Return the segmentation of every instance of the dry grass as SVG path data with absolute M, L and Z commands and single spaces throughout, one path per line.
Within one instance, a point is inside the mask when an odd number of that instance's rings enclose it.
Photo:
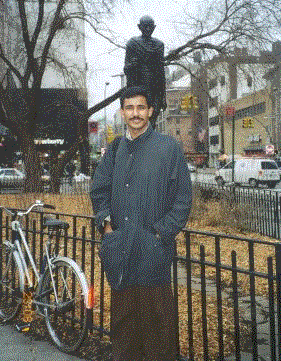
M 279 240 L 250 231 L 247 226 L 245 219 L 245 214 L 251 214 L 251 209 L 247 209 L 247 205 L 233 205 L 225 200 L 213 199 L 206 201 L 199 197 L 195 197 L 190 219 L 187 226 L 191 229 L 211 233 L 219 233 L 226 236 L 221 238 L 220 246 L 221 250 L 221 263 L 224 265 L 232 265 L 232 251 L 236 252 L 237 267 L 242 269 L 249 270 L 249 243 L 245 241 L 237 241 L 227 236 L 234 236 L 259 241 L 254 244 L 253 250 L 254 254 L 254 263 L 255 271 L 268 274 L 268 266 L 267 262 L 269 257 L 273 257 L 273 266 L 275 266 L 274 260 L 275 254 L 275 245 Z M 200 258 L 200 245 L 205 246 L 206 261 L 215 262 L 215 238 L 210 236 L 193 234 L 191 237 L 191 256 L 198 259 Z M 244 294 L 249 294 L 249 277 L 240 275 L 239 278 L 239 290 Z M 268 286 L 266 280 L 256 279 L 256 293 L 263 296 L 268 290 Z M 178 236 L 178 253 L 184 257 L 186 254 L 185 237 L 181 232 Z M 222 277 L 226 287 L 232 283 L 232 278 L 230 272 L 222 271 Z M 215 268 L 208 268 L 208 278 L 215 278 Z M 271 243 L 273 247 L 258 242 L 265 241 Z M 196 271 L 199 272 L 198 266 Z
M 199 231 L 212 232 L 270 241 L 274 244 L 275 240 L 252 233 L 248 233 L 244 225 L 239 220 L 239 215 L 244 209 L 234 209 L 219 200 L 206 200 L 196 197 L 193 204 L 193 208 L 188 226 Z M 7 207 L 26 208 L 36 199 L 40 199 L 47 203 L 56 205 L 56 212 L 91 216 L 92 208 L 88 195 L 68 195 L 28 194 L 26 195 L 0 195 L 0 204 Z M 101 301 L 100 292 L 101 268 L 98 256 L 98 247 L 89 242 L 81 241 L 82 233 L 81 227 L 85 227 L 86 239 L 92 239 L 90 220 L 77 219 L 77 254 L 85 253 L 85 272 L 88 282 L 95 285 L 95 294 L 96 306 L 94 312 L 94 321 L 96 325 L 100 325 L 100 314 L 99 309 Z M 246 243 L 225 238 L 221 239 L 221 264 L 231 265 L 231 253 L 234 249 L 237 254 L 237 266 L 249 270 L 248 251 Z M 198 360 L 203 360 L 202 308 L 201 291 L 192 290 L 194 339 L 195 353 Z M 218 353 L 217 316 L 217 301 L 214 294 L 207 294 L 208 337 L 210 360 L 215 359 Z M 178 291 L 179 300 L 180 334 L 181 353 L 188 356 L 187 304 L 186 286 L 180 285 Z M 224 333 L 225 355 L 231 354 L 234 348 L 233 332 L 234 328 L 233 313 L 233 304 L 227 299 L 223 300 L 223 315 Z M 201 235 L 191 235 L 191 253 L 193 258 L 200 258 L 200 245 L 205 245 L 206 260 L 214 262 L 215 244 L 213 237 Z M 255 269 L 261 272 L 267 272 L 267 257 L 274 256 L 274 247 L 255 245 L 254 249 L 255 255 Z M 104 298 L 104 327 L 109 328 L 110 324 L 110 288 L 105 281 Z M 239 291 L 246 295 L 249 294 L 249 276 L 238 276 Z M 62 237 L 58 243 L 62 254 L 67 248 L 67 256 L 72 257 L 75 251 L 70 240 L 66 245 Z M 178 253 L 184 257 L 186 253 L 184 236 L 181 232 L 178 237 Z M 264 294 L 268 292 L 266 282 L 256 280 L 256 289 L 258 294 Z M 225 287 L 231 286 L 232 281 L 231 272 L 223 271 L 221 276 Z M 208 279 L 215 279 L 215 268 L 206 267 L 206 274 Z M 192 269 L 192 275 L 197 277 L 200 273 L 200 267 L 195 265 Z M 75 236 L 72 223 L 68 235 Z M 247 333 L 247 329 L 241 323 L 242 333 Z M 67 216 L 62 219 L 71 222 L 72 218 Z M 31 216 L 30 220 L 38 220 L 37 216 Z M 39 242 L 39 236 L 35 236 L 34 242 Z M 36 256 L 39 257 L 39 247 L 35 246 L 37 250 Z M 93 258 L 95 262 L 94 269 L 91 268 Z M 99 235 L 95 233 L 94 238 L 98 239 Z M 80 257 L 77 262 L 81 265 Z

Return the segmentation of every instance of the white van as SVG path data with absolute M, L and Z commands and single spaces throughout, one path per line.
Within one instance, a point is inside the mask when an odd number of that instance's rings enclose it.
M 248 184 L 254 188 L 260 184 L 264 184 L 273 189 L 280 180 L 280 173 L 277 166 L 276 162 L 270 159 L 266 158 L 242 158 L 238 160 L 234 160 L 234 180 L 236 185 L 243 184 Z M 219 186 L 223 185 L 226 183 L 232 183 L 232 160 L 223 167 L 216 172 L 215 180 Z

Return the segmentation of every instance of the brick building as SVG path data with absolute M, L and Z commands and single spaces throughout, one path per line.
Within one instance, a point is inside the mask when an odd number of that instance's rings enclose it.
M 187 158 L 191 160 L 195 160 L 196 156 L 196 136 L 197 138 L 195 122 L 197 110 L 191 108 L 187 110 L 183 110 L 181 107 L 184 98 L 192 95 L 190 87 L 190 75 L 186 75 L 179 80 L 171 84 L 171 87 L 167 89 L 166 93 L 167 105 L 167 110 L 165 113 L 165 133 L 175 138 L 179 143 Z
M 228 106 L 234 106 L 236 111 L 234 120 L 235 124 L 235 150 L 234 154 L 239 155 L 263 154 L 265 150 L 265 146 L 272 143 L 272 101 L 270 89 L 266 88 L 238 99 L 228 102 Z M 232 154 L 232 118 L 224 115 L 222 117 L 222 143 L 224 147 L 224 151 L 228 155 Z

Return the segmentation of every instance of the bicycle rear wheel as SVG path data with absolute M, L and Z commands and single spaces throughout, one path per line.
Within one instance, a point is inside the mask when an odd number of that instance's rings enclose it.
M 0 318 L 4 321 L 9 321 L 16 317 L 20 311 L 23 297 L 24 285 L 24 275 L 22 267 L 18 253 L 12 250 L 11 246 L 5 244 L 1 246 L 0 253 Z
M 52 275 L 47 267 L 42 280 L 40 293 L 44 296 L 41 298 L 44 303 L 49 304 L 44 309 L 46 325 L 53 341 L 60 350 L 68 352 L 77 350 L 82 343 L 86 335 L 87 329 L 87 320 L 86 299 L 88 292 L 87 282 L 83 273 L 75 262 L 66 258 L 62 257 L 52 262 Z

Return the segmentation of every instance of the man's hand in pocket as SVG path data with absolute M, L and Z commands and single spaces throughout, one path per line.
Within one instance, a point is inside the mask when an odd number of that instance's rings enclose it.
M 111 222 L 105 221 L 104 232 L 105 233 L 111 233 L 113 231 L 110 223 Z

